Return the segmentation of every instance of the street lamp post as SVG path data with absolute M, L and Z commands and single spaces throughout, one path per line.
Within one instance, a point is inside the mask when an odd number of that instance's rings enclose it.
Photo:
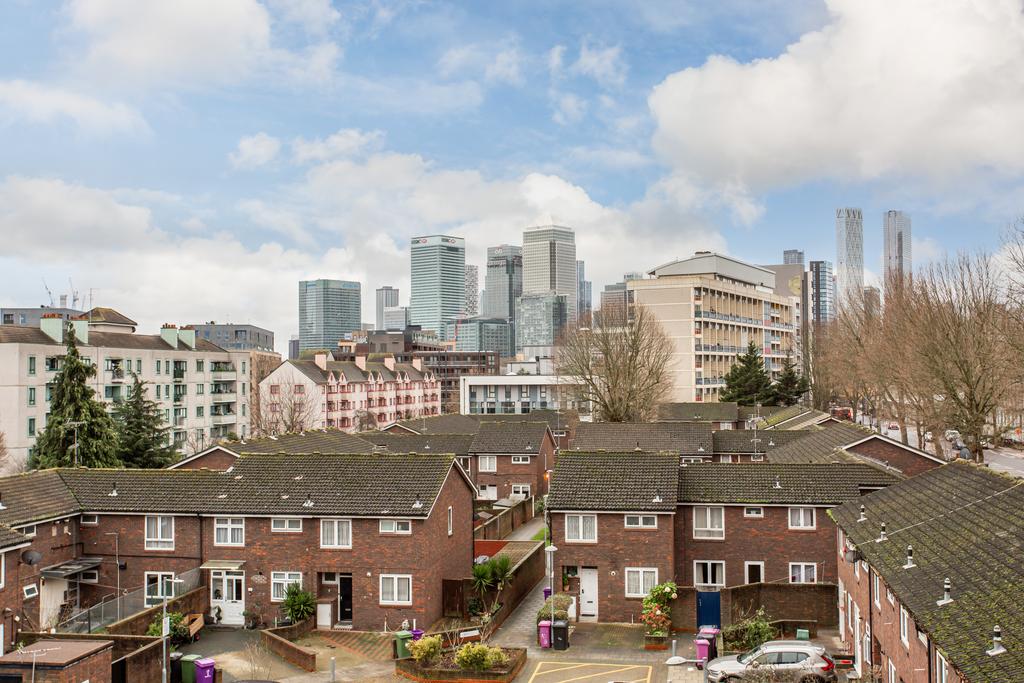
M 167 658 L 167 640 L 169 633 L 169 624 L 166 610 L 168 597 L 165 593 L 162 603 L 161 636 L 162 644 L 162 683 L 168 683 Z M 171 579 L 164 582 L 164 586 L 184 583 L 183 579 Z
M 553 544 L 549 544 L 545 549 L 548 561 L 549 569 L 549 588 L 552 598 L 554 595 L 554 563 L 555 559 L 554 555 L 557 549 Z M 555 601 L 551 598 L 551 622 L 549 636 L 553 640 L 555 609 Z
M 73 465 L 77 467 L 78 463 L 78 427 L 87 424 L 83 421 L 68 421 L 65 425 L 72 427 L 74 431 L 74 443 L 72 447 L 74 452 L 73 461 Z

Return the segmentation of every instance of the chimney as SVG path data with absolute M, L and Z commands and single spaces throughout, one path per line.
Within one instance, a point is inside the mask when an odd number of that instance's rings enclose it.
M 418 357 L 414 357 L 411 364 L 416 370 L 423 371 L 423 366 L 422 359 Z
M 194 350 L 196 345 L 196 334 L 194 328 L 191 326 L 183 326 L 178 331 L 177 339 L 184 344 L 190 349 Z
M 396 370 L 395 369 L 395 360 L 394 356 L 386 356 L 383 358 L 383 362 L 386 368 L 392 371 Z
M 90 326 L 88 320 L 73 320 L 70 324 L 74 327 L 76 338 L 78 342 L 84 344 L 88 343 Z
M 327 370 L 327 357 L 328 357 L 326 352 L 319 352 L 314 354 L 314 361 L 317 367 L 325 371 Z
M 52 313 L 48 313 L 41 316 L 40 325 L 40 330 L 52 339 L 59 344 L 63 343 L 64 321 L 60 314 Z
M 176 349 L 178 345 L 178 334 L 176 326 L 172 324 L 166 323 L 161 326 L 161 338 L 170 346 Z
M 366 371 L 366 365 L 367 359 L 365 355 L 357 355 L 355 358 L 355 363 L 358 368 L 363 371 Z

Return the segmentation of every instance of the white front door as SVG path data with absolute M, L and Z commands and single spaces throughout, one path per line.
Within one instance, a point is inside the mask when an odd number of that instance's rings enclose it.
M 596 568 L 580 568 L 580 617 L 597 617 L 598 613 L 598 573 Z
M 244 590 L 244 571 L 233 571 L 213 570 L 211 574 L 211 609 L 215 615 L 220 607 L 221 618 L 220 623 L 226 625 L 243 626 L 245 621 L 243 614 L 245 609 Z
M 316 615 L 317 615 L 317 627 L 329 629 L 332 625 L 332 603 L 318 603 Z
M 862 646 L 862 640 L 860 636 L 861 630 L 861 618 L 859 605 L 854 603 L 854 626 L 852 634 L 855 646 L 855 668 L 858 675 L 862 674 L 862 657 L 863 653 Z
M 40 582 L 40 608 L 39 623 L 42 628 L 47 629 L 56 626 L 60 616 L 61 608 L 65 601 L 69 582 L 65 579 L 47 578 Z

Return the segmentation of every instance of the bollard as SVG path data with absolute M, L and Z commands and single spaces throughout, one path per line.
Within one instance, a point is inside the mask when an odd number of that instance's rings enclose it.
M 331 683 L 335 683 L 336 679 L 336 658 L 332 655 L 330 662 L 330 679 Z

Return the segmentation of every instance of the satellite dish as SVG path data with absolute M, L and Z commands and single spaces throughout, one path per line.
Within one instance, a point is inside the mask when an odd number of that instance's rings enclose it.
M 40 552 L 32 550 L 28 550 L 22 553 L 21 558 L 23 563 L 31 566 L 39 563 L 42 559 L 42 555 Z

